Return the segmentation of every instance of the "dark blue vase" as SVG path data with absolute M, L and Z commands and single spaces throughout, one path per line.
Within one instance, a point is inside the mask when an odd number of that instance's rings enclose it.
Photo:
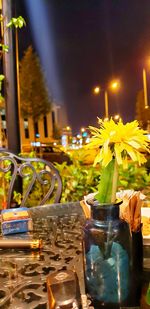
M 85 223 L 83 237 L 85 268 L 85 279 L 87 291 L 97 306 L 97 308 L 101 308 L 101 306 L 111 308 L 119 308 L 116 306 L 125 305 L 129 297 L 131 277 L 130 279 L 131 271 L 131 237 L 128 224 L 126 222 L 119 219 L 119 204 L 99 204 L 96 200 L 91 207 L 92 218 Z

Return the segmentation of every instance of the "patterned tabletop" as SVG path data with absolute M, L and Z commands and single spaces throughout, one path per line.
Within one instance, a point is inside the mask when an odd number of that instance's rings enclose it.
M 46 206 L 36 207 L 30 211 L 33 221 L 33 232 L 28 234 L 10 235 L 3 238 L 10 238 L 15 240 L 15 238 L 28 239 L 42 239 L 43 243 L 43 250 L 39 251 L 9 249 L 5 250 L 0 249 L 0 308 L 17 309 L 33 309 L 47 308 L 47 291 L 46 280 L 48 275 L 53 272 L 59 270 L 75 270 L 79 278 L 80 288 L 81 294 L 85 294 L 83 275 L 82 239 L 82 233 L 81 228 L 85 219 L 78 202 L 68 204 L 58 204 Z M 90 301 L 88 298 L 85 308 L 90 308 Z

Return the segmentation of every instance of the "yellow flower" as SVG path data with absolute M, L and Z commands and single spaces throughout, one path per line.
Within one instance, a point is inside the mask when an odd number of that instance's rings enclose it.
M 128 156 L 134 161 L 138 162 L 140 165 L 146 162 L 145 155 L 141 152 L 149 152 L 148 139 L 146 135 L 146 131 L 140 128 L 138 123 L 136 120 L 126 124 L 124 124 L 120 120 L 117 124 L 112 119 L 106 122 L 99 119 L 100 128 L 90 126 L 90 128 L 92 135 L 91 141 L 88 145 L 89 148 L 100 148 L 99 152 L 95 159 L 94 164 L 101 163 L 105 168 L 113 158 L 116 158 L 117 164 L 120 165 L 122 164 L 125 165 L 127 164 L 127 158 Z

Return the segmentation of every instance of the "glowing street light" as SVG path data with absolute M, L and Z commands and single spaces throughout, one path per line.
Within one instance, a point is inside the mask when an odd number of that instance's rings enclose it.
M 104 120 L 104 122 L 109 121 L 109 118 L 105 117 Z
M 118 122 L 122 120 L 122 119 L 119 114 L 115 114 L 117 115 L 113 115 L 115 116 L 113 117 L 115 122 Z
M 95 94 L 99 94 L 100 92 L 100 87 L 98 86 L 94 88 L 94 92 Z
M 113 91 L 115 91 L 119 89 L 120 87 L 120 81 L 118 80 L 114 80 L 112 81 L 111 82 L 109 88 Z
M 119 80 L 115 80 L 111 81 L 108 87 L 108 90 L 106 89 L 102 89 L 101 87 L 97 86 L 95 87 L 93 91 L 95 95 L 97 95 L 102 91 L 104 91 L 104 95 L 105 111 L 105 119 L 108 119 L 109 118 L 108 105 L 108 91 L 110 89 L 112 91 L 117 91 L 119 89 L 120 85 L 120 84 Z
M 115 120 L 119 120 L 120 116 L 119 114 L 115 115 L 114 118 Z

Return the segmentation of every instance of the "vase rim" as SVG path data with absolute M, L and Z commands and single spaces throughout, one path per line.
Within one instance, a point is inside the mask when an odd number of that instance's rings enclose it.
M 117 207 L 122 203 L 122 199 L 116 199 L 116 202 L 109 202 L 105 203 L 101 203 L 97 200 L 95 199 L 92 201 L 90 200 L 91 203 L 89 205 L 92 207 L 96 207 L 100 208 L 105 207 L 103 208 L 107 207 L 106 208 L 110 206 L 112 207 L 116 207 L 117 205 Z

